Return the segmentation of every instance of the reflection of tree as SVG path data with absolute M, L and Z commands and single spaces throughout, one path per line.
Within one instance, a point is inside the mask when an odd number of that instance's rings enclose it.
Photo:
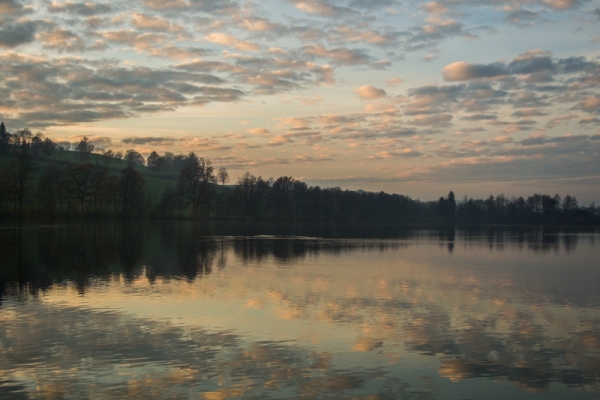
M 138 283 L 143 274 L 151 283 L 180 276 L 191 282 L 202 276 L 210 278 L 196 281 L 197 288 L 231 287 L 226 296 L 245 298 L 234 288 L 247 285 L 246 276 L 213 271 L 215 264 L 224 268 L 227 258 L 249 268 L 291 266 L 295 269 L 276 273 L 298 279 L 288 288 L 283 280 L 254 281 L 257 301 L 274 306 L 273 317 L 302 320 L 329 325 L 345 325 L 359 334 L 348 343 L 348 352 L 385 353 L 394 345 L 439 361 L 439 374 L 447 379 L 497 378 L 534 392 L 548 390 L 554 382 L 579 388 L 600 386 L 600 317 L 597 312 L 598 273 L 577 265 L 561 268 L 551 262 L 538 269 L 526 264 L 509 264 L 519 259 L 522 251 L 555 251 L 565 255 L 587 249 L 564 244 L 566 240 L 575 242 L 579 236 L 562 230 L 466 231 L 443 230 L 402 232 L 402 239 L 361 239 L 336 240 L 273 236 L 254 237 L 220 236 L 228 230 L 208 224 L 170 223 L 135 223 L 123 224 L 95 224 L 38 229 L 0 229 L 0 296 L 36 294 L 58 283 L 72 282 L 82 295 L 88 295 L 90 282 L 123 275 L 127 284 Z M 207 332 L 194 332 L 107 313 L 47 309 L 20 313 L 22 321 L 0 320 L 0 342 L 14 350 L 0 357 L 0 371 L 25 364 L 19 359 L 57 357 L 49 362 L 65 383 L 51 383 L 46 371 L 37 369 L 29 375 L 37 376 L 39 387 L 52 387 L 59 395 L 69 390 L 84 390 L 85 375 L 64 372 L 108 368 L 107 376 L 118 376 L 118 365 L 130 363 L 128 382 L 115 384 L 105 397 L 161 397 L 174 387 L 215 395 L 266 398 L 292 392 L 305 397 L 337 397 L 340 393 L 353 398 L 368 392 L 366 382 L 380 377 L 379 398 L 435 398 L 431 387 L 415 392 L 415 388 L 403 385 L 392 369 L 354 370 L 335 370 L 332 356 L 295 345 L 270 342 L 245 342 L 243 338 L 217 336 L 224 344 L 212 342 Z M 404 264 L 403 253 L 424 244 L 427 251 L 440 245 L 445 259 L 460 260 L 462 245 L 473 250 L 490 248 L 496 258 L 462 258 L 468 261 L 498 260 L 498 268 L 470 268 L 466 265 Z M 376 263 L 381 252 L 393 266 L 381 276 L 376 266 L 364 264 L 337 276 L 323 268 L 317 279 L 306 272 L 320 255 L 330 262 L 355 255 Z M 564 310 L 565 301 L 574 307 L 573 322 L 551 312 L 556 309 Z M 295 224 L 288 232 L 307 233 L 312 229 Z M 459 243 L 452 257 L 445 255 L 448 243 Z M 43 349 L 43 343 L 58 343 L 54 350 Z M 61 324 L 43 321 L 43 312 Z M 343 286 L 350 283 L 363 288 L 353 291 Z M 215 377 L 223 378 L 221 390 Z M 337 233 L 334 228 L 315 227 Z M 31 354 L 22 349 L 35 348 Z

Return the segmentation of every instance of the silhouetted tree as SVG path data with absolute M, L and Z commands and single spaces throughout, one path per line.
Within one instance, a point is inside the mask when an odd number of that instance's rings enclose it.
M 11 188 L 19 207 L 19 213 L 22 214 L 23 204 L 24 200 L 30 191 L 30 187 L 29 183 L 33 174 L 37 170 L 33 157 L 29 154 L 22 150 L 15 152 L 15 160 L 11 161 L 8 166 L 7 179 L 8 177 L 8 184 Z
M 178 206 L 178 196 L 177 191 L 173 188 L 166 188 L 161 194 L 158 202 L 155 207 L 155 212 L 158 217 L 162 218 L 166 218 L 173 217 Z
M 125 160 L 127 161 L 128 167 L 132 168 L 136 165 L 145 165 L 145 161 L 142 155 L 133 149 L 128 149 L 125 154 Z
M 6 128 L 3 122 L 1 123 L 0 124 L 0 153 L 5 153 L 9 151 L 10 147 L 10 143 L 11 137 L 10 133 L 6 130 Z
M 96 168 L 91 164 L 79 164 L 77 165 L 68 165 L 65 169 L 65 178 L 67 191 L 70 198 L 74 200 L 78 210 L 84 212 L 86 203 L 90 202 L 95 193 L 97 193 L 98 179 L 99 178 Z
M 566 195 L 563 201 L 562 207 L 564 213 L 567 218 L 572 218 L 574 211 L 578 209 L 578 202 L 575 196 Z
M 65 198 L 64 188 L 65 186 L 63 182 L 65 172 L 64 168 L 57 164 L 52 163 L 46 167 L 38 182 L 38 200 L 43 211 L 47 215 L 54 215 L 58 204 L 62 211 L 62 205 Z
M 90 154 L 91 154 L 95 147 L 93 143 L 86 137 L 84 136 L 81 140 L 77 145 L 75 149 L 79 152 L 81 153 L 81 159 L 85 162 L 87 163 Z
M 147 161 L 147 167 L 153 172 L 158 172 L 157 167 L 157 162 L 160 158 L 159 154 L 155 151 L 154 151 L 148 156 Z
M 142 175 L 130 167 L 128 167 L 122 170 L 121 178 L 119 182 L 119 187 L 118 191 L 121 202 L 123 216 L 131 216 L 142 211 L 144 207 L 144 199 L 145 181 Z
M 229 175 L 227 169 L 224 167 L 220 167 L 217 174 L 218 180 L 223 185 L 225 185 L 226 182 L 229 181 Z
M 197 158 L 192 152 L 188 157 L 189 163 L 180 171 L 178 186 L 178 193 L 187 204 L 191 204 L 192 208 L 192 214 L 195 218 L 203 205 L 207 217 L 209 212 L 213 194 L 213 189 L 212 184 L 216 183 L 216 178 L 214 175 L 214 170 L 210 161 L 203 158 Z

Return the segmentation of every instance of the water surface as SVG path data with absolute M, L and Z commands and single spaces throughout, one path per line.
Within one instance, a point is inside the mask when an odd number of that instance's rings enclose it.
M 411 230 L 354 226 L 208 225 L 184 223 L 135 223 L 123 224 L 0 227 L 0 399 L 228 398 L 265 399 L 328 398 L 351 399 L 494 399 L 565 398 L 598 399 L 600 395 L 600 235 L 594 231 L 579 232 L 559 229 Z

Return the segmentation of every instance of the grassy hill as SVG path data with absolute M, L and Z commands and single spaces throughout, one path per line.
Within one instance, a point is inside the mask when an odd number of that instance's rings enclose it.
M 48 166 L 54 163 L 66 165 L 67 164 L 78 164 L 89 163 L 108 168 L 111 173 L 118 176 L 127 165 L 127 161 L 96 154 L 88 154 L 86 159 L 82 158 L 81 152 L 67 151 L 56 151 L 53 156 L 45 159 L 36 159 L 35 164 L 37 168 L 32 180 L 32 182 L 37 182 L 39 177 Z M 177 184 L 177 176 L 174 174 L 161 174 L 153 173 L 144 166 L 136 165 L 135 167 L 136 171 L 142 174 L 146 183 L 146 195 L 150 198 L 158 198 L 163 191 L 169 187 L 175 187 Z M 0 171 L 7 167 L 10 161 L 14 159 L 13 155 L 4 154 L 0 156 Z

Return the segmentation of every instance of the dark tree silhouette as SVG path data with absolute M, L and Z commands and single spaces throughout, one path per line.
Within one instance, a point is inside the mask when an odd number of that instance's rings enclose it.
M 58 205 L 62 211 L 63 202 L 66 200 L 65 191 L 65 186 L 64 182 L 65 168 L 57 164 L 50 164 L 40 176 L 38 183 L 38 199 L 41 207 L 45 214 L 52 216 L 55 212 Z
M 22 214 L 24 200 L 31 190 L 29 183 L 33 174 L 37 168 L 35 164 L 34 159 L 31 155 L 22 150 L 15 152 L 15 159 L 9 163 L 7 176 L 8 178 L 8 183 L 11 188 L 16 201 L 19 206 L 19 213 Z
M 9 151 L 10 147 L 11 136 L 9 132 L 7 131 L 5 126 L 3 122 L 1 123 L 0 124 L 0 153 L 5 153 Z
M 225 185 L 226 182 L 229 181 L 229 174 L 226 168 L 224 167 L 220 167 L 217 174 L 218 180 L 223 185 Z
M 77 151 L 81 153 L 81 158 L 86 164 L 89 158 L 89 154 L 91 154 L 95 147 L 93 143 L 90 142 L 88 138 L 84 136 L 81 140 L 77 145 L 75 149 Z
M 187 157 L 191 162 L 182 169 L 179 176 L 178 192 L 187 204 L 191 204 L 193 217 L 197 217 L 200 210 L 204 207 L 205 216 L 208 216 L 214 191 L 213 190 L 212 184 L 216 183 L 216 178 L 214 175 L 214 170 L 210 161 L 203 158 L 197 158 L 193 152 Z
M 119 182 L 119 186 L 118 191 L 121 202 L 121 209 L 123 216 L 131 216 L 135 214 L 140 214 L 144 208 L 144 199 L 145 181 L 142 175 L 130 167 L 128 167 L 122 170 L 121 178 Z
M 97 191 L 97 186 L 100 185 L 98 172 L 92 164 L 82 164 L 78 165 L 68 165 L 65 170 L 65 176 L 67 191 L 70 198 L 74 200 L 78 211 L 84 212 L 86 203 L 90 202 Z
M 133 149 L 128 149 L 125 154 L 125 160 L 127 161 L 128 167 L 132 168 L 136 165 L 145 165 L 145 161 L 142 155 Z

